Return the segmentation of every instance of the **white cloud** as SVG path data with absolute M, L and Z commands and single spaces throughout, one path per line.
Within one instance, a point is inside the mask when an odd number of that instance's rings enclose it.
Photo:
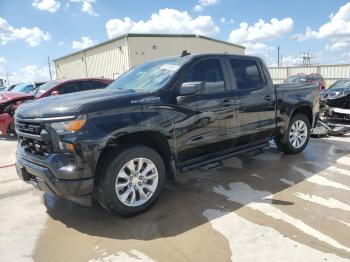
M 232 19 L 227 19 L 223 17 L 220 19 L 220 22 L 223 24 L 233 24 L 234 22 L 234 20 Z
M 144 20 L 134 21 L 128 17 L 121 19 L 111 19 L 106 23 L 106 27 L 109 38 L 113 38 L 122 34 L 131 32 L 138 33 L 191 33 L 211 36 L 219 32 L 219 28 L 210 16 L 198 16 L 194 18 L 189 15 L 187 11 L 182 12 L 175 9 L 161 9 L 156 13 L 152 14 L 149 20 L 143 21 Z
M 199 0 L 199 1 L 198 3 L 203 6 L 210 6 L 214 5 L 218 3 L 218 0 Z
M 64 45 L 64 42 L 62 41 L 57 44 L 60 46 Z
M 277 48 L 269 46 L 264 43 L 254 43 L 249 42 L 244 44 L 245 48 L 246 46 L 246 54 L 248 55 L 252 55 L 268 57 L 268 52 L 275 50 Z
M 72 48 L 75 49 L 84 49 L 89 47 L 95 44 L 95 42 L 91 39 L 88 37 L 82 36 L 81 39 L 81 41 L 73 41 L 72 44 Z
M 203 12 L 204 10 L 204 8 L 200 5 L 196 5 L 193 7 L 193 11 L 198 12 Z
M 91 3 L 85 1 L 85 2 L 82 3 L 82 12 L 85 12 L 89 14 L 90 15 L 94 16 L 98 16 L 98 15 L 95 11 Z
M 339 51 L 341 50 L 350 49 L 350 41 L 346 42 L 348 41 L 338 41 L 340 42 L 336 41 L 338 42 L 334 42 L 330 44 L 327 44 L 325 48 L 328 51 Z
M 46 11 L 53 13 L 57 11 L 60 7 L 61 6 L 60 2 L 59 2 L 55 0 L 35 0 L 32 4 L 32 6 L 38 9 Z
M 239 28 L 232 30 L 229 36 L 229 41 L 234 43 L 243 44 L 249 42 L 262 41 L 266 40 L 270 40 L 278 38 L 288 33 L 292 30 L 294 26 L 294 22 L 292 18 L 285 18 L 281 20 L 275 19 L 277 18 L 272 18 L 269 23 L 261 19 L 253 25 L 249 27 L 248 23 L 244 22 L 241 23 Z
M 324 24 L 317 30 L 316 31 L 311 29 L 312 28 L 307 28 L 306 32 L 304 35 L 304 39 L 317 38 L 323 39 L 326 38 L 335 38 L 350 37 L 350 2 L 340 7 L 340 8 L 336 14 L 330 16 L 330 21 Z
M 50 77 L 48 67 L 42 67 L 40 68 L 36 65 L 30 65 L 24 67 L 19 70 L 19 73 L 16 72 L 12 74 L 10 74 L 10 80 L 12 83 L 17 82 L 26 82 L 45 81 L 50 79 Z M 52 72 L 50 73 L 54 74 L 55 72 L 54 71 L 56 70 L 51 70 Z M 54 80 L 54 75 L 53 78 Z
M 197 5 L 194 6 L 193 11 L 198 12 L 203 12 L 205 7 L 210 6 L 216 5 L 218 2 L 218 0 L 199 0 Z
M 26 82 L 45 81 L 50 79 L 50 77 L 49 70 L 47 66 L 43 67 L 39 67 L 36 65 L 29 65 L 19 69 L 19 70 L 15 72 L 11 72 L 8 68 L 8 64 L 5 58 L 4 57 L 0 57 L 0 78 L 7 79 L 7 76 L 11 85 L 14 84 Z M 55 70 L 50 70 L 52 71 L 53 79 L 55 79 Z
M 0 17 L 0 44 L 4 45 L 8 42 L 17 39 L 21 39 L 28 43 L 31 46 L 35 46 L 39 45 L 42 41 L 47 41 L 51 38 L 49 33 L 41 31 L 38 27 L 29 28 L 23 27 L 19 28 L 15 28 L 9 24 L 6 20 Z
M 81 4 L 81 11 L 88 14 L 92 16 L 98 16 L 100 15 L 96 13 L 94 9 L 93 4 L 96 3 L 96 0 L 68 0 L 71 2 Z
M 332 51 L 336 51 L 348 49 L 350 46 L 350 2 L 349 2 L 339 8 L 338 12 L 329 16 L 330 20 L 326 23 L 322 25 L 316 30 L 314 30 L 309 27 L 307 27 L 304 34 L 299 34 L 294 37 L 300 41 L 304 41 L 310 39 L 328 39 L 331 43 L 326 46 L 326 50 Z
M 15 72 L 8 71 L 8 67 L 6 59 L 2 57 L 0 57 L 0 78 L 7 79 L 7 75 L 8 76 L 10 85 L 15 84 L 23 82 L 45 81 L 50 79 L 50 76 L 48 67 L 39 67 L 36 65 L 29 65 L 22 68 Z M 52 70 L 53 78 L 54 80 L 55 78 L 55 70 Z

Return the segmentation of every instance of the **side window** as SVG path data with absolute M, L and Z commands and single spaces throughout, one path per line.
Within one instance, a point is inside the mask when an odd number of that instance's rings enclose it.
M 230 62 L 234 75 L 236 80 L 237 88 L 241 90 L 248 89 L 252 89 L 261 88 L 263 85 L 263 81 L 257 64 L 255 61 L 245 60 L 231 59 Z
M 107 83 L 97 81 L 86 81 L 82 83 L 80 87 L 80 91 L 87 91 L 89 90 L 100 89 L 104 88 L 109 84 Z
M 225 91 L 225 84 L 224 80 L 223 73 L 219 59 L 209 59 L 200 62 L 193 67 L 188 73 L 184 81 L 185 82 L 195 82 L 199 81 L 201 82 L 205 82 L 204 86 L 204 90 L 202 90 L 202 93 L 213 93 Z
M 66 94 L 76 92 L 80 91 L 79 90 L 79 83 L 70 83 L 68 84 L 62 85 L 58 90 L 60 94 Z
M 94 90 L 95 89 L 101 89 L 107 87 L 109 84 L 105 82 L 95 81 L 93 81 Z

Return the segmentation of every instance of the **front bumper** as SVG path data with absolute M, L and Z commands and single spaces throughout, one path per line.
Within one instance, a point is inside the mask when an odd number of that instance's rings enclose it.
M 51 194 L 62 197 L 76 203 L 87 206 L 91 205 L 93 191 L 94 189 L 94 177 L 76 179 L 72 179 L 72 177 L 82 177 L 82 173 L 85 170 L 78 170 L 73 161 L 68 159 L 62 154 L 53 155 L 47 158 L 38 159 L 36 158 L 32 158 L 18 145 L 17 152 L 17 156 L 16 167 L 17 173 L 22 180 L 33 185 L 38 189 Z

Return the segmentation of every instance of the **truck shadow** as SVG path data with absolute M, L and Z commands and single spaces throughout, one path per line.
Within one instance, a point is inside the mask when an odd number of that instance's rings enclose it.
M 252 204 L 268 204 L 285 211 L 293 210 L 296 201 L 300 201 L 292 193 L 287 197 L 280 198 L 279 193 L 304 181 L 332 165 L 336 163 L 337 159 L 350 154 L 349 150 L 325 143 L 314 142 L 300 155 L 283 155 L 274 148 L 267 148 L 264 154 L 253 156 L 242 156 L 226 160 L 221 170 L 202 172 L 198 170 L 191 171 L 179 175 L 177 181 L 167 183 L 159 199 L 151 209 L 140 215 L 127 218 L 109 214 L 97 204 L 90 208 L 85 208 L 47 194 L 44 195 L 44 202 L 47 208 L 47 212 L 52 219 L 60 222 L 68 227 L 84 234 L 116 240 L 153 240 L 179 236 L 184 233 L 200 227 L 206 224 L 212 219 L 217 219 L 232 212 L 240 213 L 241 209 Z M 270 226 L 284 235 L 306 245 L 312 245 L 310 240 L 318 241 L 297 229 L 288 232 L 278 224 L 272 221 Z M 214 218 L 209 218 L 203 214 L 209 210 L 219 210 Z M 324 251 L 332 247 L 324 243 L 320 245 L 316 243 L 313 247 Z M 256 217 L 244 217 L 255 223 L 259 223 L 257 217 L 265 218 L 260 213 L 256 213 Z M 342 250 L 336 250 L 332 249 L 335 254 L 345 257 L 350 255 Z M 300 234 L 300 239 L 293 236 Z M 269 196 L 276 194 L 273 199 Z M 299 220 L 305 220 L 301 216 Z M 56 237 L 52 236 L 53 242 Z

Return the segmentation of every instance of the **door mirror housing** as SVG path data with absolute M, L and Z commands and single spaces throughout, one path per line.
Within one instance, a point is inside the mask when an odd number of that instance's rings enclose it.
M 191 95 L 195 94 L 202 89 L 204 82 L 186 82 L 182 84 L 178 91 L 178 95 L 180 96 L 184 96 Z
M 60 94 L 58 90 L 57 90 L 55 90 L 51 92 L 51 96 L 61 95 Z

